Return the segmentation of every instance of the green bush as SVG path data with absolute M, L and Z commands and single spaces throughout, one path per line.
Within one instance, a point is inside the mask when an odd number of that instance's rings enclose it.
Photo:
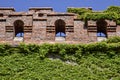
M 91 79 L 92 80 L 102 80 L 117 79 L 119 80 L 120 72 L 120 66 L 119 68 L 120 62 L 120 43 L 118 40 L 117 43 L 108 43 L 104 41 L 105 42 L 101 42 L 86 44 L 47 44 L 47 43 L 39 45 L 31 44 L 21 44 L 17 47 L 15 47 L 8 45 L 4 44 L 0 44 L 0 79 L 3 80 L 19 80 L 24 79 L 22 80 L 31 79 L 35 80 L 33 79 L 39 80 L 37 79 L 43 80 L 41 79 L 50 80 L 54 79 L 59 80 L 75 79 L 83 80 L 81 79 L 87 80 Z M 46 55 L 52 55 L 54 54 L 60 56 L 60 57 L 62 60 L 57 59 L 51 60 L 47 58 L 48 56 Z
M 120 54 L 120 42 L 118 43 L 114 43 L 108 44 L 108 49 L 109 47 L 108 51 L 110 52 L 111 51 L 115 53 L 117 54 L 115 55 Z
M 40 45 L 39 51 L 39 55 L 41 59 L 44 59 L 49 52 L 50 50 L 51 45 L 46 43 L 42 45 Z
M 18 47 L 15 47 L 19 50 L 18 53 L 23 53 L 25 55 L 36 53 L 40 52 L 39 51 L 39 47 L 40 49 L 39 45 L 34 44 L 30 44 L 26 45 L 25 43 L 21 43 Z
M 49 55 L 58 56 L 63 60 L 68 60 L 66 59 L 72 60 L 74 61 L 83 57 L 84 56 L 92 55 L 99 56 L 102 54 L 103 56 L 103 54 L 107 55 L 108 53 L 108 57 L 115 56 L 115 54 L 119 54 L 120 52 L 120 45 L 119 47 L 120 41 L 120 37 L 116 36 L 115 37 L 109 38 L 107 41 L 94 43 L 88 44 L 76 44 L 78 45 L 74 44 L 44 44 L 40 45 L 32 44 L 25 45 L 27 44 L 21 44 L 17 47 L 12 47 L 9 45 L 5 45 L 1 44 L 0 47 L 0 56 L 4 56 L 16 53 L 20 53 L 25 55 L 34 54 L 39 54 L 39 56 L 42 60 L 43 59 L 49 56 Z
M 108 38 L 106 42 L 109 43 L 116 43 L 120 42 L 120 36 L 114 36 L 109 38 Z
M 11 46 L 7 44 L 0 44 L 0 56 L 2 56 L 9 55 L 11 50 L 10 51 L 11 47 Z
M 107 49 L 107 44 L 104 42 L 100 42 L 96 43 L 93 43 L 86 45 L 85 50 L 84 52 L 88 52 L 89 54 L 94 53 L 101 52 L 105 53 L 105 52 Z M 96 55 L 97 55 L 97 54 L 96 53 Z

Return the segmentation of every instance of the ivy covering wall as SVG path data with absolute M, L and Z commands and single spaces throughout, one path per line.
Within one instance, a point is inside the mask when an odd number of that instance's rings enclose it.
M 110 38 L 105 41 L 95 43 L 85 44 L 47 44 L 47 43 L 39 45 L 35 44 L 25 44 L 23 43 L 17 46 L 17 47 L 6 44 L 0 44 L 0 80 L 120 80 L 120 38 L 119 36 L 115 36 Z
M 69 8 L 68 7 L 67 12 L 75 13 L 78 14 L 78 18 L 82 20 L 95 20 L 104 19 L 113 20 L 117 21 L 117 24 L 120 25 L 120 6 L 111 6 L 106 9 L 106 10 L 99 12 L 92 11 L 89 7 L 88 9 L 86 8 Z

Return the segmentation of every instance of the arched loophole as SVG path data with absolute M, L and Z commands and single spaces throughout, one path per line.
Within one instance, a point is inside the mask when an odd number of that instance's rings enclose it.
M 97 37 L 107 37 L 107 22 L 104 20 L 98 20 L 97 23 Z
M 106 40 L 107 36 L 107 22 L 104 20 L 98 20 L 96 24 L 97 24 L 97 41 L 99 41 Z
M 56 21 L 55 24 L 56 36 L 57 37 L 65 37 L 66 36 L 65 31 L 65 22 L 62 20 L 60 19 Z
M 23 31 L 24 26 L 24 22 L 20 20 L 16 20 L 14 23 L 14 28 L 15 32 L 14 30 L 15 34 L 15 37 L 23 37 L 24 35 L 24 29 Z

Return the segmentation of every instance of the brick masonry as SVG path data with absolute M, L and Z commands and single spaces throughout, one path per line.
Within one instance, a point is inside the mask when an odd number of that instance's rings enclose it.
M 0 43 L 3 42 L 7 42 L 16 43 L 16 41 L 14 41 L 15 35 L 15 27 L 14 22 L 18 20 L 22 21 L 24 23 L 23 28 L 24 26 L 23 31 L 24 33 L 23 40 L 24 38 L 23 42 L 28 43 L 34 43 L 51 42 L 57 42 L 55 41 L 56 33 L 56 27 L 55 23 L 57 20 L 61 20 L 65 22 L 65 33 L 66 35 L 65 40 L 64 42 L 87 43 L 92 42 L 96 42 L 97 40 L 97 21 L 93 21 L 89 20 L 85 22 L 85 21 L 77 19 L 77 18 L 76 14 L 72 13 L 60 13 L 54 12 L 52 8 L 49 8 L 45 7 L 43 8 L 30 8 L 28 12 L 15 12 L 14 8 L 0 8 L 0 14 L 3 14 L 3 16 L 0 16 Z M 106 24 L 107 22 L 106 29 L 107 33 L 107 37 L 116 36 L 114 35 L 120 36 L 120 25 L 116 25 L 116 22 L 112 20 L 105 20 Z

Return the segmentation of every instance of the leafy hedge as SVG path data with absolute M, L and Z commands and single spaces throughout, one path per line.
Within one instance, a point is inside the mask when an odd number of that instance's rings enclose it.
M 10 45 L 7 44 L 0 44 L 0 56 L 8 55 L 11 54 L 11 52 L 14 52 L 16 50 L 12 48 Z M 12 49 L 13 49 L 13 50 Z
M 119 80 L 120 78 L 120 66 L 119 68 L 120 62 L 120 37 L 116 36 L 111 38 L 106 41 L 96 43 L 86 44 L 48 44 L 46 43 L 41 45 L 29 44 L 27 45 L 23 43 L 19 45 L 16 47 L 10 45 L 4 44 L 0 44 L 0 79 L 3 80 L 25 80 L 29 79 L 36 80 L 55 80 L 53 79 L 57 80 L 76 79 L 83 80 L 81 79 L 88 80 L 108 80 L 112 79 L 115 80 Z M 51 60 L 46 57 L 50 57 L 51 56 L 54 58 L 58 58 L 62 59 L 60 61 L 59 59 Z M 68 60 L 71 63 L 67 63 Z M 62 60 L 66 61 L 65 62 L 61 61 Z
M 112 57 L 116 55 L 119 55 L 120 53 L 120 39 L 116 39 L 118 40 L 114 41 L 118 43 L 112 43 L 112 39 L 105 42 L 101 42 L 88 44 L 77 44 L 79 45 L 71 44 L 44 44 L 40 45 L 30 44 L 28 45 L 22 44 L 17 47 L 13 47 L 9 45 L 4 45 L 4 44 L 2 45 L 1 43 L 0 48 L 0 56 L 5 56 L 16 53 L 20 53 L 24 55 L 37 54 L 39 54 L 39 56 L 42 60 L 43 59 L 49 56 L 50 55 L 55 56 L 59 56 L 62 60 L 66 60 L 75 61 L 75 62 L 79 59 L 84 56 L 90 55 L 99 56 L 101 54 L 107 55 L 107 56 L 111 58 Z M 112 55 L 111 53 L 112 51 Z
M 111 6 L 109 7 L 108 8 L 108 9 L 104 11 L 100 12 L 95 12 L 89 9 L 83 8 L 68 8 L 67 12 L 68 11 L 69 12 L 78 14 L 78 18 L 84 20 L 94 20 L 105 19 L 112 20 L 116 20 L 118 25 L 120 25 L 120 7 L 118 6 Z
M 120 36 L 114 36 L 109 38 L 105 41 L 108 43 L 119 43 L 120 41 Z

